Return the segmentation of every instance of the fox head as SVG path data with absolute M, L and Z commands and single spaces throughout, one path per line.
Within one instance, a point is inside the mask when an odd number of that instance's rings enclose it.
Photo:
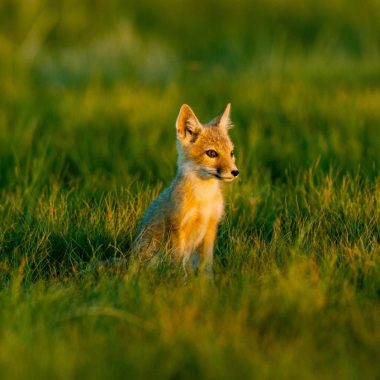
M 179 169 L 192 172 L 202 179 L 216 179 L 226 181 L 232 181 L 238 176 L 239 172 L 235 164 L 235 159 L 233 150 L 234 146 L 228 134 L 228 130 L 231 126 L 230 115 L 230 104 L 227 105 L 224 112 L 207 124 L 202 125 L 197 118 L 192 110 L 188 105 L 184 104 L 181 108 L 176 122 L 177 138 L 178 162 Z

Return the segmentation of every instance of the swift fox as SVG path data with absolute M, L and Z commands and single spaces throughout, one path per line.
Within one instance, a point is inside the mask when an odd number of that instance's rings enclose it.
M 224 202 L 220 185 L 222 181 L 232 181 L 238 176 L 239 172 L 235 164 L 235 159 L 233 150 L 234 146 L 228 135 L 228 130 L 231 126 L 230 117 L 230 104 L 227 105 L 223 113 L 207 124 L 202 125 L 190 107 L 185 104 L 180 109 L 176 124 L 177 147 L 178 155 L 176 176 L 169 187 L 164 190 L 150 205 L 144 215 L 134 244 L 134 249 L 137 254 L 150 258 L 152 253 L 160 249 L 169 248 L 174 260 L 183 264 L 185 269 L 190 262 L 192 254 L 198 253 L 200 262 L 200 270 L 207 275 L 212 275 L 213 251 L 218 224 L 223 214 Z

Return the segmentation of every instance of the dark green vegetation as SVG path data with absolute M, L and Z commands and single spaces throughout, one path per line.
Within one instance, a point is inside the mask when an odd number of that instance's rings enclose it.
M 380 2 L 376 1 L 208 1 L 193 3 L 189 1 L 0 1 L 0 378 L 70 379 L 75 378 L 314 378 L 371 379 L 379 376 L 380 334 Z M 205 122 L 230 101 L 235 127 L 232 131 L 241 178 L 227 187 L 226 217 L 220 228 L 216 251 L 215 286 L 204 284 L 196 277 L 186 281 L 166 264 L 156 271 L 101 268 L 90 265 L 103 258 L 127 256 L 138 221 L 149 202 L 174 177 L 176 157 L 174 123 L 181 103 L 188 102 Z

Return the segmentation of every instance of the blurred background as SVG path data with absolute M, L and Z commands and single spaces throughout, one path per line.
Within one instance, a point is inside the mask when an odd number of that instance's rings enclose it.
M 186 379 L 192 378 L 335 379 L 379 378 L 380 213 L 380 0 L 171 0 L 0 0 L 0 375 L 7 379 L 125 378 Z M 183 282 L 183 276 L 164 265 L 156 271 L 121 271 L 102 268 L 98 260 L 127 256 L 140 219 L 150 201 L 170 182 L 176 171 L 175 122 L 181 104 L 188 103 L 203 123 L 213 118 L 232 102 L 233 138 L 240 178 L 226 186 L 226 215 L 219 228 L 215 254 L 216 286 L 206 286 L 195 277 Z
M 173 175 L 175 155 L 174 124 L 181 103 L 189 103 L 202 121 L 208 121 L 224 108 L 226 102 L 232 102 L 232 118 L 236 125 L 232 135 L 238 144 L 237 153 L 245 171 L 252 172 L 254 168 L 270 174 L 272 180 L 281 180 L 288 169 L 304 169 L 317 163 L 323 172 L 334 168 L 373 177 L 379 164 L 380 78 L 380 2 L 369 0 L 364 3 L 351 0 L 256 1 L 240 0 L 177 1 L 165 2 L 156 0 L 104 1 L 0 0 L 0 187 L 17 186 L 16 176 L 23 176 L 22 181 L 44 183 L 44 172 L 60 184 L 72 184 L 79 180 L 107 187 L 135 178 L 154 181 L 166 181 Z M 39 180 L 32 179 L 39 172 Z

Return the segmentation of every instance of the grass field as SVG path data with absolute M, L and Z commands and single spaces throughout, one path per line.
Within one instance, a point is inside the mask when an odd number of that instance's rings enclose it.
M 138 378 L 205 379 L 374 379 L 380 376 L 380 5 L 376 0 L 362 2 L 345 0 L 192 1 L 163 2 L 158 0 L 106 1 L 0 0 L 0 378 L 5 379 Z M 139 220 L 150 201 L 170 182 L 175 172 L 175 119 L 182 103 L 189 103 L 203 122 L 210 120 L 231 100 L 234 125 L 232 132 L 240 175 L 238 182 L 226 186 L 226 216 L 219 229 L 215 265 L 215 284 L 206 284 L 196 277 L 185 280 L 167 263 L 156 270 L 100 267 L 95 263 L 111 257 L 127 257 Z

